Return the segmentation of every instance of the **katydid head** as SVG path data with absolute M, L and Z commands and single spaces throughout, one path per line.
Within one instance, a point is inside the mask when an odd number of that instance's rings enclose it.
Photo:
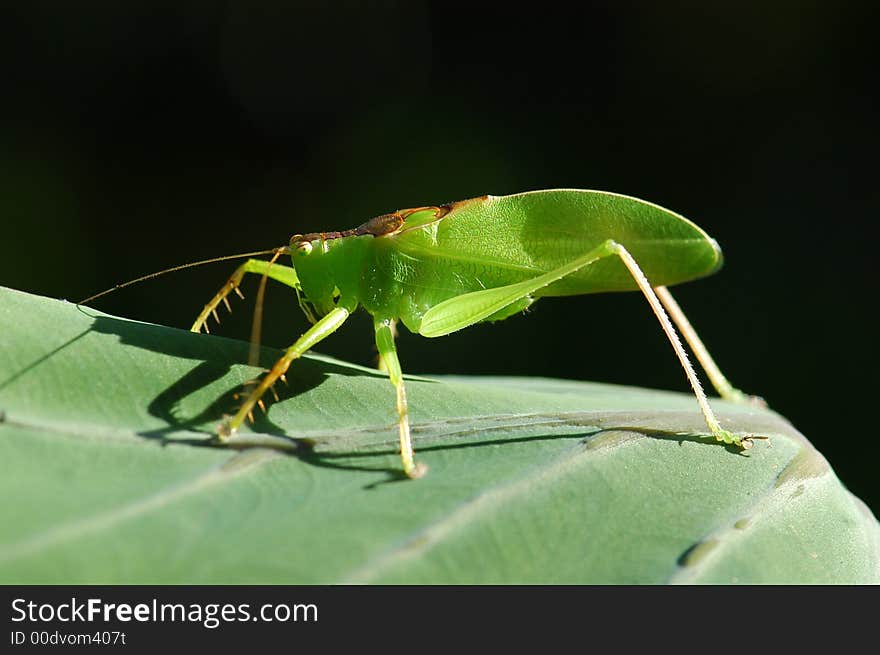
M 365 235 L 342 236 L 337 234 L 316 234 L 294 235 L 290 242 L 291 259 L 299 281 L 303 300 L 314 308 L 315 317 L 324 316 L 337 307 L 342 306 L 353 312 L 359 303 L 362 265 L 367 247 L 373 236 Z

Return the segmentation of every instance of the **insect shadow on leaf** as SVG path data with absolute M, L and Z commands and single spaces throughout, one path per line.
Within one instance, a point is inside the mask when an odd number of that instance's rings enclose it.
M 169 329 L 103 316 L 95 317 L 92 329 L 97 332 L 116 335 L 122 344 L 173 357 L 201 361 L 191 370 L 168 386 L 150 401 L 147 408 L 149 414 L 167 423 L 165 427 L 139 432 L 139 436 L 167 443 L 212 447 L 241 447 L 235 441 L 222 445 L 215 439 L 216 427 L 250 388 L 249 381 L 230 387 L 197 412 L 186 415 L 180 407 L 183 400 L 229 376 L 236 366 L 245 365 L 249 357 L 248 344 L 228 339 L 200 337 L 185 331 Z M 303 394 L 317 387 L 331 375 L 356 375 L 360 372 L 328 362 L 304 359 L 293 375 L 288 376 L 288 385 L 278 385 L 278 402 Z M 253 431 L 282 439 L 287 446 L 282 449 L 296 452 L 309 449 L 309 444 L 273 422 L 265 412 L 259 412 L 254 415 Z M 264 368 L 274 360 L 277 354 L 272 349 L 263 348 L 259 364 Z M 203 433 L 204 437 L 186 436 L 192 433 Z

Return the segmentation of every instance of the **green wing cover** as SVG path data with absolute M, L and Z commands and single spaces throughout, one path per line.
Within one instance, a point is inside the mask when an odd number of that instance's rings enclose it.
M 368 263 L 362 295 L 366 309 L 392 310 L 412 330 L 418 331 L 422 317 L 429 308 L 458 295 L 520 283 L 564 267 L 610 239 L 622 244 L 635 258 L 653 285 L 672 285 L 711 274 L 721 265 L 721 254 L 716 242 L 694 223 L 673 212 L 635 198 L 599 191 L 557 189 L 494 197 L 489 196 L 453 203 L 442 218 L 432 221 L 426 213 L 415 214 L 399 232 L 376 238 L 371 259 Z M 636 290 L 636 286 L 624 265 L 615 258 L 603 258 L 535 291 L 535 297 Z

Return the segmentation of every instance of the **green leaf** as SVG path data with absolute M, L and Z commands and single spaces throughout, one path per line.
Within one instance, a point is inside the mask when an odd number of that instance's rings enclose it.
M 0 289 L 0 498 L 0 583 L 598 583 L 735 582 L 880 583 L 880 527 L 870 511 L 844 488 L 822 456 L 788 422 L 772 412 L 714 401 L 725 427 L 773 437 L 744 454 L 707 440 L 693 396 L 600 384 L 536 379 L 408 378 L 417 458 L 430 466 L 426 478 L 401 481 L 395 445 L 393 388 L 379 372 L 315 355 L 294 363 L 280 401 L 226 447 L 211 443 L 214 426 L 236 404 L 233 395 L 260 370 L 246 366 L 248 344 L 125 320 L 63 302 Z M 263 365 L 278 354 L 266 348 Z

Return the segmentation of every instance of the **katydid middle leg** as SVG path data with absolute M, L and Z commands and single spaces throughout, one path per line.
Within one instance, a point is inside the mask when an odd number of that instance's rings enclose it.
M 405 474 L 410 478 L 420 478 L 427 470 L 427 466 L 421 463 L 415 464 L 408 415 L 408 406 L 402 372 L 397 355 L 392 320 L 384 319 L 375 318 L 376 345 L 382 361 L 396 390 L 400 449 L 401 458 Z

